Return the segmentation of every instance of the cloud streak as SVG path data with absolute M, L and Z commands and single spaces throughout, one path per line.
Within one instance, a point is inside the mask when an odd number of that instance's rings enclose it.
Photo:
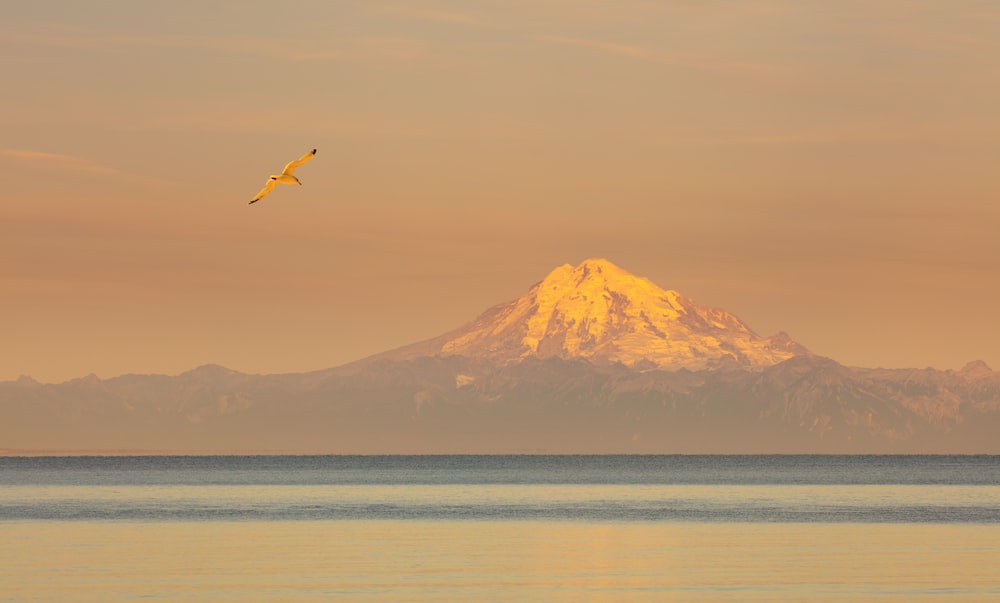
M 500 29 L 497 25 L 488 23 L 467 14 L 451 11 L 425 9 L 409 6 L 387 6 L 376 9 L 379 14 L 399 17 L 412 20 L 485 29 Z
M 425 55 L 425 43 L 417 39 L 399 36 L 362 36 L 334 39 L 297 39 L 224 36 L 174 35 L 132 35 L 57 24 L 45 24 L 26 31 L 3 31 L 10 44 L 98 51 L 134 48 L 190 49 L 265 57 L 292 62 L 318 61 L 347 62 L 375 59 L 398 61 L 408 61 L 417 59 Z
M 651 56 L 649 52 L 641 47 L 630 45 L 611 43 L 591 39 L 572 37 L 549 35 L 545 35 L 535 38 L 543 42 L 560 45 L 580 47 L 597 51 L 613 55 L 641 59 L 649 59 Z
M 700 136 L 676 136 L 661 142 L 672 145 L 753 146 L 775 146 L 848 145 L 863 146 L 885 144 L 984 144 L 996 142 L 1000 136 L 1000 129 L 985 127 L 976 129 L 960 123 L 931 123 L 919 125 L 857 121 L 811 128 L 785 129 L 766 134 L 751 134 L 722 137 Z
M 540 35 L 533 38 L 540 42 L 553 45 L 570 46 L 618 57 L 665 66 L 731 76 L 755 76 L 781 74 L 789 72 L 787 68 L 774 64 L 746 61 L 722 60 L 704 57 L 683 56 L 635 45 L 622 44 L 587 38 L 553 35 Z
M 1 148 L 0 157 L 10 158 L 15 161 L 39 165 L 58 170 L 96 174 L 118 174 L 117 170 L 83 157 L 24 149 Z

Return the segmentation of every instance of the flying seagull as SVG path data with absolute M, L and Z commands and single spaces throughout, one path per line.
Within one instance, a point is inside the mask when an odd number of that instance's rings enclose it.
M 249 203 L 252 204 L 261 199 L 272 191 L 278 183 L 285 184 L 291 184 L 296 183 L 300 185 L 303 184 L 293 174 L 297 168 L 310 160 L 318 151 L 314 149 L 298 159 L 292 161 L 287 164 L 280 175 L 271 175 L 264 187 Z

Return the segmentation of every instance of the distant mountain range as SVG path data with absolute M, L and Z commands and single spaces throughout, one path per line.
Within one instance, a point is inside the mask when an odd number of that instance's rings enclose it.
M 784 333 L 762 338 L 729 311 L 701 306 L 677 292 L 665 290 L 602 259 L 590 259 L 577 266 L 560 266 L 519 299 L 490 308 L 474 321 L 450 333 L 332 369 L 301 374 L 247 375 L 216 366 L 204 366 L 176 376 L 127 375 L 105 380 L 92 376 L 57 384 L 41 384 L 29 378 L 0 383 L 0 452 L 22 453 L 596 453 L 1000 453 L 1000 375 L 978 360 L 959 370 L 850 368 L 811 353 Z

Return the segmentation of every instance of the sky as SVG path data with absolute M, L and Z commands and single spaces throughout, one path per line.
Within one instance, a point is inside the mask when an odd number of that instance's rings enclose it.
M 453 0 L 300 0 L 277 12 L 274 2 L 183 0 L 172 2 L 42 0 L 5 6 L 0 34 L 0 381 L 27 375 L 44 382 L 132 373 L 176 374 L 208 362 L 249 373 L 301 372 L 335 366 L 458 328 L 490 306 L 519 297 L 555 267 L 599 256 L 699 303 L 729 309 L 763 337 L 783 330 L 812 351 L 851 366 L 956 369 L 977 358 L 1000 370 L 1000 4 L 992 0 L 746 0 Z M 281 186 L 259 203 L 247 205 L 269 176 L 314 147 L 318 155 L 296 173 L 303 187 Z

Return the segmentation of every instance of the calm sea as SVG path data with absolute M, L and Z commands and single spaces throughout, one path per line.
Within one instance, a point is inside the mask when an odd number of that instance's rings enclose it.
M 1000 601 L 1000 456 L 284 456 L 200 457 L 0 457 L 0 601 L 131 601 L 137 599 L 193 601 L 694 601 Z

